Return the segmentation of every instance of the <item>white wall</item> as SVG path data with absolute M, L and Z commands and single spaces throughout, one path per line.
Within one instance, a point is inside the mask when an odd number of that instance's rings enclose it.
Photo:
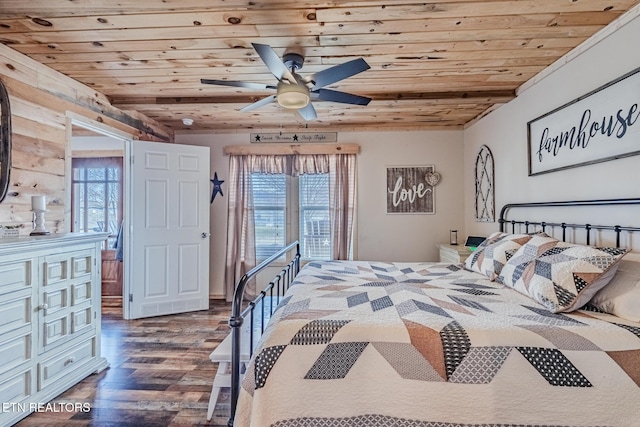
M 465 209 L 465 224 L 468 232 L 485 235 L 498 229 L 498 223 L 488 224 L 476 223 L 474 219 L 474 165 L 476 156 L 482 144 L 489 146 L 493 153 L 495 162 L 495 190 L 497 214 L 504 203 L 541 201 L 640 197 L 638 189 L 640 162 L 640 156 L 631 157 L 529 177 L 527 154 L 527 122 L 583 95 L 607 83 L 640 66 L 640 52 L 637 47 L 637 42 L 640 38 L 640 18 L 636 17 L 615 32 L 577 56 L 573 53 L 570 61 L 520 94 L 515 100 L 501 107 L 464 131 Z M 594 220 L 608 220 L 609 214 L 596 212 Z M 627 208 L 618 208 L 616 213 L 625 213 Z M 627 223 L 621 225 L 639 225 L 637 220 L 635 224 Z M 624 219 L 632 217 L 627 214 Z
M 357 206 L 356 259 L 399 261 L 437 261 L 436 243 L 449 241 L 449 229 L 458 228 L 460 237 L 464 236 L 463 223 L 463 178 L 461 170 L 463 154 L 462 131 L 434 131 L 424 132 L 339 132 L 338 137 L 339 142 L 360 144 L 362 151 L 358 158 L 358 202 Z M 176 135 L 176 143 L 211 146 L 211 177 L 216 171 L 219 179 L 227 181 L 222 184 L 223 197 L 217 196 L 211 207 L 211 227 L 210 292 L 212 297 L 222 297 L 223 292 L 226 234 L 228 182 L 228 157 L 223 155 L 223 147 L 227 145 L 249 144 L 249 134 L 210 134 L 185 132 Z M 435 215 L 386 215 L 386 166 L 418 166 L 434 165 L 442 177 L 436 188 Z
M 463 188 L 463 175 L 461 169 L 462 147 L 462 131 L 424 131 L 420 132 L 392 132 L 354 133 L 351 137 L 363 147 L 358 160 L 358 205 L 357 258 L 363 260 L 402 261 L 438 261 L 436 243 L 449 242 L 449 229 L 458 229 L 458 236 L 464 236 L 463 223 L 463 202 L 460 196 Z M 442 178 L 435 188 L 435 214 L 386 214 L 387 185 L 385 167 L 390 166 L 419 166 L 433 165 Z

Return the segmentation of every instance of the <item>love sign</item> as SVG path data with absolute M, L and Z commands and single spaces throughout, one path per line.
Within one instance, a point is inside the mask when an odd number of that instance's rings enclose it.
M 423 166 L 419 167 L 387 167 L 387 213 L 422 213 L 431 214 L 435 213 L 434 194 L 434 187 L 440 180 L 440 176 L 435 170 L 435 166 Z

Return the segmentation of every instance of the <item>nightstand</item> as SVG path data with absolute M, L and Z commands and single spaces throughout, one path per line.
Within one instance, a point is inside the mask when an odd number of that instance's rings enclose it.
M 466 259 L 473 251 L 467 247 L 460 245 L 440 244 L 436 244 L 439 249 L 439 262 L 460 263 L 464 263 Z

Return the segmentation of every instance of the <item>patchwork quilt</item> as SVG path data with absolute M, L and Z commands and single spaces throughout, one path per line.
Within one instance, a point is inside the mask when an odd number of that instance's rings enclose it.
M 584 311 L 554 314 L 528 297 L 457 265 L 434 263 L 400 263 L 330 261 L 309 263 L 303 268 L 272 317 L 242 381 L 234 426 L 381 426 L 444 427 L 499 426 L 640 426 L 640 325 L 603 313 Z

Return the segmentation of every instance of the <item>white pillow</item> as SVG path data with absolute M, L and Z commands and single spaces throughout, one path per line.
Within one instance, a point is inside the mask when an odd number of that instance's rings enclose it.
M 618 269 L 612 280 L 591 299 L 590 303 L 601 310 L 619 317 L 636 322 L 640 322 L 640 253 L 628 253 L 618 264 Z

